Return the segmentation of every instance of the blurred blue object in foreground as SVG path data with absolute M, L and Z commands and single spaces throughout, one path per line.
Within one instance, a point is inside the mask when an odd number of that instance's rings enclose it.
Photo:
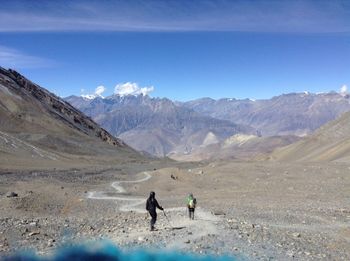
M 214 260 L 219 261 L 231 261 L 236 259 L 232 257 L 224 256 L 220 257 L 216 256 L 211 256 L 182 254 L 175 252 L 160 252 L 140 250 L 125 252 L 120 251 L 115 245 L 107 242 L 96 242 L 90 244 L 75 246 L 64 247 L 56 251 L 55 255 L 41 257 L 31 254 L 21 253 L 6 257 L 3 257 L 2 260 L 7 261 L 63 261 L 67 260 L 84 261 L 91 261 L 95 260 L 108 261 L 116 260 L 121 261 L 172 261 L 178 260 L 187 261 L 210 261 Z

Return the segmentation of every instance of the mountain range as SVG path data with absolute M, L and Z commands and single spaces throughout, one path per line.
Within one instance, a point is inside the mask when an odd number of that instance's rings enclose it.
M 245 99 L 241 100 L 229 98 L 216 100 L 209 98 L 205 98 L 177 104 L 192 109 L 199 113 L 219 119 L 225 119 L 236 123 L 250 126 L 258 130 L 262 136 L 287 135 L 291 135 L 304 136 L 311 133 L 318 128 L 328 122 L 335 119 L 345 112 L 350 111 L 350 100 L 349 95 L 333 92 L 316 94 L 306 92 L 302 93 L 295 93 L 285 94 L 268 99 L 256 100 Z
M 0 146 L 1 164 L 23 166 L 29 163 L 33 165 L 60 165 L 62 161 L 68 163 L 80 162 L 141 161 L 145 159 L 145 154 L 138 153 L 134 149 L 158 156 L 166 156 L 179 160 L 189 160 L 249 159 L 266 153 L 270 159 L 306 161 L 335 160 L 343 161 L 350 159 L 348 141 L 350 110 L 349 95 L 332 92 L 319 94 L 301 93 L 286 94 L 265 100 L 249 100 L 225 99 L 215 100 L 207 98 L 186 102 L 178 102 L 163 98 L 152 98 L 146 95 L 113 95 L 105 98 L 99 97 L 88 98 L 73 96 L 62 99 L 30 81 L 16 71 L 0 68 Z
M 241 124 L 236 124 L 230 121 L 218 119 L 198 113 L 191 109 L 182 106 L 178 106 L 171 100 L 164 98 L 153 98 L 141 95 L 135 96 L 130 95 L 126 96 L 114 95 L 103 99 L 99 97 L 92 99 L 74 96 L 68 97 L 64 99 L 91 117 L 102 126 L 134 148 L 138 150 L 147 152 L 153 155 L 162 157 L 174 153 L 188 154 L 194 149 L 201 146 L 206 146 L 210 144 L 220 142 L 231 136 L 240 133 L 253 134 L 257 133 L 255 129 Z
M 91 117 L 114 135 L 119 137 L 133 148 L 158 156 L 166 156 L 182 160 L 195 160 L 229 158 L 248 158 L 263 153 L 271 153 L 275 148 L 291 144 L 311 133 L 324 124 L 335 119 L 343 113 L 350 110 L 350 99 L 348 95 L 340 94 L 335 92 L 315 94 L 305 92 L 286 94 L 263 100 L 237 99 L 228 98 L 216 100 L 209 98 L 204 98 L 187 102 L 178 102 L 167 99 L 153 98 L 146 95 L 128 96 L 113 95 L 105 98 L 99 97 L 92 99 L 75 96 L 71 96 L 64 99 Z

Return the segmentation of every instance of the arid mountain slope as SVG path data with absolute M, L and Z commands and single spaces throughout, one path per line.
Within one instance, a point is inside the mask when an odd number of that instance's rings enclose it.
M 271 158 L 276 160 L 293 161 L 339 161 L 350 162 L 350 112 L 347 112 L 340 117 L 333 121 L 332 121 L 318 129 L 315 133 L 294 144 L 278 149 L 272 153 Z
M 105 160 L 115 157 L 117 158 L 140 157 L 137 153 L 130 148 L 122 141 L 114 137 L 88 117 L 63 100 L 32 82 L 13 70 L 6 70 L 0 67 L 0 161 L 5 164 L 5 162 L 19 162 L 31 164 L 36 161 L 74 161 L 75 157 Z
M 168 156 L 174 159 L 184 161 L 214 160 L 236 159 L 245 160 L 252 159 L 264 158 L 263 154 L 271 153 L 274 149 L 288 145 L 299 140 L 300 138 L 296 136 L 277 136 L 263 137 L 252 135 L 236 134 L 221 142 L 214 142 L 205 146 L 199 147 L 190 154 L 180 153 L 174 153 Z

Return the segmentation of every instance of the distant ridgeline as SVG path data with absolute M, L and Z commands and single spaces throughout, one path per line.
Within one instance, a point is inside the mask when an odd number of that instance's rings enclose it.
M 191 255 L 180 254 L 176 252 L 154 252 L 142 250 L 139 250 L 131 252 L 122 252 L 112 244 L 107 242 L 96 244 L 96 242 L 93 244 L 83 245 L 81 246 L 67 247 L 59 249 L 53 256 L 41 257 L 26 253 L 13 255 L 13 256 L 4 257 L 3 261 L 56 261 L 77 260 L 81 261 L 90 260 L 108 261 L 112 260 L 125 261 L 173 261 L 177 260 L 188 261 L 209 261 L 213 260 L 222 261 L 234 261 L 239 259 L 227 256 L 217 257 L 219 256 Z

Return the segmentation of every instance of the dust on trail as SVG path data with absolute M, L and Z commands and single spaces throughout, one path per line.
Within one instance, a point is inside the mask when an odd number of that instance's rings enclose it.
M 216 224 L 222 220 L 203 208 L 197 207 L 195 213 L 195 220 L 190 220 L 187 214 L 187 207 L 175 207 L 164 209 L 168 219 L 163 228 L 165 230 L 175 230 L 185 228 L 190 229 L 191 234 L 185 237 L 188 240 L 193 241 L 209 234 L 218 234 L 218 229 Z M 87 197 L 88 199 L 103 200 L 112 200 L 117 202 L 119 211 L 127 212 L 128 211 L 133 211 L 139 213 L 147 213 L 144 207 L 146 199 L 132 196 L 123 195 L 126 191 L 122 184 L 139 183 L 149 180 L 152 176 L 147 172 L 142 173 L 146 176 L 140 179 L 128 181 L 117 181 L 112 183 L 111 186 L 116 190 L 116 194 L 122 194 L 122 195 L 114 196 L 109 195 L 105 192 L 92 191 L 88 193 Z M 128 234 L 128 239 L 133 239 L 146 236 L 154 232 L 149 232 L 148 227 L 142 230 L 130 230 Z M 184 238 L 180 237 L 167 244 L 167 248 L 171 248 L 181 249 L 186 247 L 186 243 L 184 242 Z
M 215 216 L 211 213 L 199 207 L 196 208 L 195 215 L 195 220 L 190 220 L 187 215 L 187 208 L 184 207 L 180 208 L 173 208 L 166 210 L 168 211 L 175 212 L 176 226 L 173 226 L 175 222 L 171 222 L 173 227 L 177 228 L 178 227 L 185 227 L 190 228 L 192 235 L 186 235 L 186 240 L 193 241 L 197 239 L 208 235 L 209 234 L 213 235 L 218 234 L 218 229 L 216 223 L 221 221 L 221 219 Z M 179 238 L 174 240 L 166 246 L 170 249 L 175 248 L 180 249 L 185 248 L 187 244 L 185 243 L 183 238 Z

